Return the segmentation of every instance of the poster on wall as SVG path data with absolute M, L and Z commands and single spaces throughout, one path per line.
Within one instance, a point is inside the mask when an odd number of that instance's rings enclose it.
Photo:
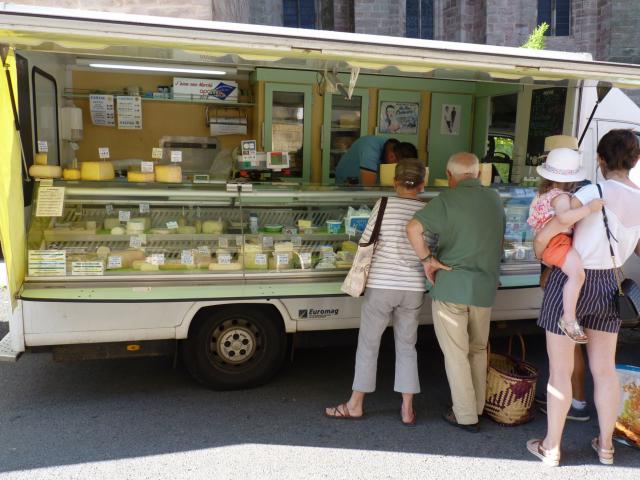
M 461 111 L 462 109 L 460 105 L 448 104 L 443 104 L 442 109 L 440 131 L 440 135 L 459 135 L 460 131 Z
M 418 121 L 419 115 L 419 103 L 409 102 L 404 102 L 382 101 L 380 105 L 379 133 L 384 134 L 417 134 Z
M 130 130 L 135 129 L 142 129 L 142 105 L 140 96 L 118 96 L 116 98 L 118 121 L 118 129 L 126 129 Z
M 114 97 L 113 95 L 106 95 L 90 94 L 90 110 L 92 123 L 97 126 L 115 126 Z

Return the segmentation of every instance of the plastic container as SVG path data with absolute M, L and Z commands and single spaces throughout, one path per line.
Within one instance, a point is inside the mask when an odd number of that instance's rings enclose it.
M 267 233 L 281 233 L 283 229 L 283 225 L 273 224 L 271 225 L 265 225 L 264 230 Z
M 342 221 L 338 220 L 327 220 L 326 222 L 327 226 L 327 230 L 329 234 L 336 234 L 340 233 L 341 228 L 342 224 Z
M 257 234 L 259 229 L 258 224 L 258 218 L 257 214 L 253 213 L 252 212 L 249 216 L 249 227 L 251 234 Z

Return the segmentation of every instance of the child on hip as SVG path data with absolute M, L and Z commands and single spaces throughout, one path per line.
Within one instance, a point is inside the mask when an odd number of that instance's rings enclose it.
M 558 323 L 559 328 L 576 343 L 587 343 L 587 338 L 577 319 L 576 307 L 585 276 L 581 258 L 577 251 L 572 246 L 573 225 L 589 215 L 602 209 L 603 201 L 598 199 L 578 208 L 571 208 L 571 193 L 574 189 L 577 181 L 584 180 L 584 174 L 579 167 L 579 157 L 577 152 L 563 148 L 551 151 L 547 159 L 547 164 L 551 160 L 554 164 L 538 166 L 538 172 L 542 179 L 539 190 L 530 207 L 528 223 L 534 230 L 534 242 L 545 226 L 552 220 L 563 227 L 564 231 L 552 237 L 544 248 L 541 259 L 544 264 L 561 269 L 568 278 L 563 288 L 563 314 Z M 557 168 L 559 160 L 574 160 L 574 162 L 568 161 L 568 168 Z M 574 155 L 577 156 L 577 168 L 570 168 L 575 161 Z M 552 155 L 562 149 L 561 155 Z

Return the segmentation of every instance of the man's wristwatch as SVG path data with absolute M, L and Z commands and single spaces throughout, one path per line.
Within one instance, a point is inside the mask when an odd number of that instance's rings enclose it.
M 433 254 L 430 254 L 426 256 L 425 257 L 420 259 L 420 262 L 423 263 L 427 262 L 431 259 L 434 258 Z

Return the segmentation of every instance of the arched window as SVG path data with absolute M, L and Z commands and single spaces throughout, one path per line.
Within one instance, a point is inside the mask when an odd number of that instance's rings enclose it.
M 283 26 L 288 27 L 314 29 L 316 28 L 316 17 L 315 0 L 283 0 Z
M 538 0 L 538 19 L 537 24 L 539 25 L 545 22 L 550 26 L 545 35 L 554 36 L 570 36 L 570 24 L 571 4 L 571 0 Z
M 434 39 L 434 0 L 406 0 L 406 37 L 415 38 L 430 39 Z

